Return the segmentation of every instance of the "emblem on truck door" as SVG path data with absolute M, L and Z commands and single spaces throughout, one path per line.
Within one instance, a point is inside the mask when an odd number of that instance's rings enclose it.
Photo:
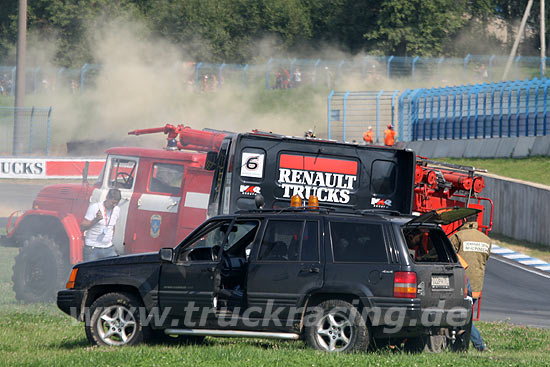
M 150 234 L 152 238 L 158 238 L 160 234 L 160 227 L 162 219 L 161 215 L 155 214 L 151 216 L 150 223 L 151 223 Z

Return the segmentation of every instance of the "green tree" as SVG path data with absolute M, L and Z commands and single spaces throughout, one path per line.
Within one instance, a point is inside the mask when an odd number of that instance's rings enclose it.
M 384 0 L 379 3 L 378 7 L 373 9 L 376 15 L 375 28 L 363 35 L 369 40 L 374 41 L 376 50 L 382 53 L 397 55 L 410 55 L 433 56 L 441 54 L 443 43 L 450 38 L 466 21 L 464 15 L 467 8 L 465 0 Z

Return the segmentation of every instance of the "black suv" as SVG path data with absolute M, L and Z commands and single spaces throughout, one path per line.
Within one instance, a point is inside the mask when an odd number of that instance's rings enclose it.
M 237 336 L 292 339 L 304 339 L 314 348 L 327 351 L 365 350 L 371 343 L 390 340 L 394 343 L 406 342 L 405 347 L 423 349 L 430 335 L 443 335 L 457 349 L 468 349 L 473 304 L 466 294 L 465 274 L 448 239 L 439 226 L 472 214 L 475 209 L 463 209 L 441 210 L 416 217 L 384 211 L 365 211 L 358 213 L 344 213 L 322 209 L 312 210 L 254 211 L 210 218 L 175 248 L 165 248 L 156 253 L 123 256 L 78 264 L 73 268 L 66 289 L 58 292 L 57 304 L 60 309 L 85 323 L 86 335 L 91 343 L 102 345 L 129 345 L 169 336 L 198 342 L 205 336 Z

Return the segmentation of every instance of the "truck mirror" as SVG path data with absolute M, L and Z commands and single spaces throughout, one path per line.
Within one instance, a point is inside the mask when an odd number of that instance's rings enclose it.
M 215 170 L 217 165 L 217 161 L 218 153 L 215 151 L 209 151 L 207 154 L 205 164 L 205 170 L 209 170 L 210 171 Z
M 87 161 L 86 160 L 84 167 L 82 177 L 82 182 L 85 183 L 87 182 L 89 166 L 89 162 Z
M 168 262 L 172 262 L 173 254 L 173 248 L 161 248 L 159 251 L 159 257 L 161 261 Z

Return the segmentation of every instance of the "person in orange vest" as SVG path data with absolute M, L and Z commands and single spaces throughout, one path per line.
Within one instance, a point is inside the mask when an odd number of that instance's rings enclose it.
M 367 130 L 363 135 L 363 139 L 366 144 L 373 144 L 373 135 L 372 126 L 369 126 Z
M 388 124 L 387 128 L 385 131 L 384 136 L 385 134 L 384 140 L 384 144 L 387 146 L 393 146 L 395 142 L 395 138 L 397 134 L 397 133 L 393 128 L 391 124 Z

